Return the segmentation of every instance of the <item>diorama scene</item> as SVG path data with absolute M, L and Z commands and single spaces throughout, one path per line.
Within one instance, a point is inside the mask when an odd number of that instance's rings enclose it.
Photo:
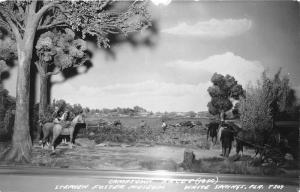
M 113 1 L 109 0 L 93 1 L 27 1 L 0 1 L 0 166 L 40 167 L 55 168 L 107 170 L 141 170 L 145 171 L 164 170 L 175 172 L 217 173 L 272 176 L 298 177 L 299 165 L 299 134 L 300 84 L 299 2 L 231 2 L 183 1 Z

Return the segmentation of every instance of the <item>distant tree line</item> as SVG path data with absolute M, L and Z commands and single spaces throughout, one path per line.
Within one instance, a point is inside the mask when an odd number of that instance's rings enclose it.
M 134 106 L 133 108 L 128 108 L 130 107 L 125 108 L 121 108 L 119 107 L 111 109 L 106 108 L 100 109 L 88 109 L 88 111 L 92 114 L 97 114 L 95 113 L 108 115 L 110 114 L 112 115 L 113 114 L 124 115 L 131 116 L 135 116 L 141 113 L 148 112 L 150 114 L 152 113 L 148 111 L 142 107 L 138 106 Z

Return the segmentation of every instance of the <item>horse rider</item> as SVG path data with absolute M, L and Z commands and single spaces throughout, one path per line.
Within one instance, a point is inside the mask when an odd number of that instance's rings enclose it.
M 222 128 L 223 126 L 223 130 L 221 131 L 221 135 L 220 139 L 222 147 L 222 156 L 227 157 L 229 157 L 230 152 L 232 147 L 232 143 L 234 139 L 234 135 L 233 133 L 228 126 L 225 125 L 225 122 L 222 122 L 221 125 Z
M 53 123 L 56 124 L 60 122 L 60 115 L 59 117 L 60 113 L 59 108 L 58 106 L 55 106 L 54 111 L 51 116 L 53 120 Z M 43 127 L 43 125 L 45 122 L 43 123 L 40 119 L 39 121 L 40 127 Z M 39 142 L 41 145 L 43 141 L 41 140 Z M 49 145 L 49 143 L 47 140 L 47 145 Z
M 61 117 L 60 116 L 59 114 L 61 114 L 62 112 L 59 113 L 59 109 L 58 107 L 55 107 L 55 109 L 52 115 L 54 119 L 54 124 L 59 124 L 64 128 L 66 128 L 70 126 L 71 122 L 69 120 L 70 112 L 67 110 L 64 112 L 63 113 Z M 64 143 L 66 143 L 66 139 L 65 138 L 61 141 Z
M 60 119 L 60 118 L 59 114 L 60 116 L 59 107 L 55 106 L 54 112 L 52 114 L 53 122 L 55 123 L 59 123 Z

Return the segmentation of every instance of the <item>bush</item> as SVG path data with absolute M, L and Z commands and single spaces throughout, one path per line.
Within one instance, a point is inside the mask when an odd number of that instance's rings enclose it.
M 98 129 L 95 131 L 95 135 L 91 136 L 89 136 L 89 139 L 94 139 L 97 144 L 105 142 L 113 142 L 130 143 L 135 142 L 137 139 L 137 135 L 133 129 L 131 130 L 125 128 L 121 125 L 116 125 L 118 126 L 112 125 L 106 125 L 101 128 L 102 129 Z
M 280 77 L 281 70 L 279 70 L 272 79 L 267 77 L 264 72 L 261 79 L 256 86 L 249 86 L 246 93 L 246 98 L 242 98 L 240 104 L 240 116 L 242 128 L 254 132 L 256 138 L 261 138 L 262 142 L 261 145 L 268 145 L 275 149 L 279 145 L 273 137 L 277 136 L 275 135 L 276 131 L 273 126 L 274 121 L 278 120 L 278 116 L 282 116 L 280 114 L 284 113 L 288 111 L 292 111 L 297 108 L 296 103 L 296 99 L 295 92 L 290 86 L 288 77 Z M 275 153 L 266 154 L 268 157 L 279 161 L 275 154 L 283 152 L 282 150 Z M 289 141 L 290 144 L 294 141 Z M 295 147 L 297 148 L 297 144 Z

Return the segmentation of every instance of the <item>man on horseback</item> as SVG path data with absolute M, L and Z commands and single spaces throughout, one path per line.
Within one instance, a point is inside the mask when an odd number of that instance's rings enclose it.
M 232 147 L 232 143 L 234 139 L 234 135 L 232 129 L 231 131 L 227 124 L 227 126 L 226 126 L 224 121 L 223 122 L 222 120 L 220 129 L 222 128 L 220 139 L 222 147 L 222 156 L 227 157 L 229 157 L 230 152 Z
M 71 114 L 70 116 L 70 111 L 66 110 L 63 113 L 61 117 L 59 117 L 58 112 L 57 114 L 56 109 L 53 114 L 53 115 L 57 117 L 55 117 L 53 122 L 55 123 L 53 124 L 59 124 L 61 125 L 63 129 L 69 128 L 71 124 L 70 118 Z M 66 138 L 63 138 L 62 143 L 66 144 L 67 142 Z

